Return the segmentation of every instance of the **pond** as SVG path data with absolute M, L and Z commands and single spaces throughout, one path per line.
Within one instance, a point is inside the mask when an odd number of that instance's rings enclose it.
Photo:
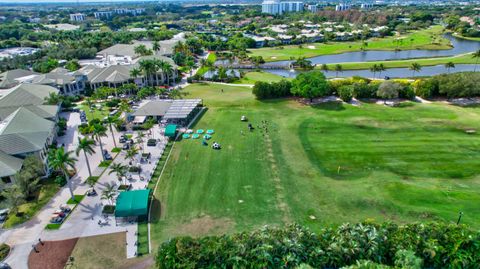
M 452 49 L 444 50 L 413 50 L 391 51 L 380 51 L 376 50 L 352 52 L 330 55 L 325 55 L 314 57 L 309 59 L 313 64 L 357 62 L 378 61 L 393 60 L 419 58 L 423 58 L 442 57 L 468 53 L 476 51 L 480 49 L 480 42 L 458 38 L 446 33 L 444 37 L 450 40 L 453 47 Z M 263 66 L 267 67 L 271 65 L 277 66 L 282 65 L 288 66 L 291 61 L 276 61 L 278 62 L 265 63 Z
M 388 69 L 380 74 L 377 71 L 376 78 L 383 78 L 386 76 L 393 78 L 406 78 L 416 76 L 431 76 L 449 72 L 443 65 L 438 65 L 436 66 L 426 66 L 422 67 L 421 71 L 417 72 L 413 75 L 413 71 L 407 68 L 394 68 Z M 373 72 L 366 70 L 347 70 L 338 73 L 338 77 L 348 77 L 357 76 L 373 78 Z M 263 71 L 268 72 L 285 77 L 289 78 L 293 78 L 302 71 L 291 70 L 281 69 L 266 69 Z M 470 71 L 474 71 L 476 65 L 470 64 L 459 64 L 450 70 L 451 73 L 458 72 Z M 328 71 L 323 73 L 330 78 L 337 77 L 337 73 L 334 71 Z M 479 70 L 478 66 L 476 70 Z

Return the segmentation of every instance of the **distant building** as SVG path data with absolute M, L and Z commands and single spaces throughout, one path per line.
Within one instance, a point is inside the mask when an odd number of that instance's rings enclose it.
M 100 11 L 98 12 L 94 12 L 94 17 L 97 19 L 108 19 L 112 17 L 113 16 L 113 12 L 111 11 Z
M 313 13 L 319 12 L 318 11 L 318 6 L 316 5 L 307 5 L 307 10 L 308 10 Z
M 350 9 L 351 7 L 350 5 L 346 4 L 342 4 L 344 3 L 336 5 L 335 10 L 338 11 L 345 11 Z
M 262 4 L 262 13 L 272 14 L 273 15 L 282 14 L 288 12 L 298 12 L 303 11 L 304 7 L 304 3 L 299 1 L 288 1 L 282 2 L 278 0 L 265 0 Z
M 144 14 L 147 10 L 144 8 L 137 8 L 133 9 L 123 8 L 118 8 L 111 11 L 102 11 L 94 12 L 94 17 L 97 19 L 108 19 L 112 17 L 114 15 L 127 15 L 136 16 Z
M 361 5 L 361 9 L 368 9 L 373 8 L 373 4 L 369 3 L 364 3 L 362 4 Z
M 75 14 L 70 14 L 70 21 L 76 22 L 80 22 L 84 21 L 86 16 L 84 14 L 80 13 L 73 13 Z

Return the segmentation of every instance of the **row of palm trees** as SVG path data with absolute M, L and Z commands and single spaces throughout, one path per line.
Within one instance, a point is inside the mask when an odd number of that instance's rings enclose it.
M 112 126 L 118 122 L 118 118 L 110 116 L 106 118 L 104 123 L 97 123 L 90 126 L 90 132 L 91 136 L 90 138 L 86 136 L 82 138 L 78 137 L 78 144 L 75 153 L 77 157 L 83 152 L 86 162 L 89 175 L 89 178 L 92 178 L 92 173 L 89 161 L 89 157 L 95 153 L 94 146 L 96 140 L 99 144 L 102 154 L 103 161 L 105 158 L 101 138 L 107 136 L 107 129 L 106 125 L 109 127 L 115 147 L 116 147 L 116 143 Z M 48 161 L 50 168 L 62 172 L 67 182 L 72 199 L 75 199 L 73 192 L 73 187 L 70 178 L 69 170 L 75 170 L 75 163 L 79 160 L 72 156 L 73 151 L 65 151 L 64 146 L 59 148 L 50 150 L 48 156 Z
M 170 85 L 171 80 L 174 76 L 174 69 L 172 65 L 168 62 L 163 60 L 157 59 L 146 59 L 139 62 L 139 67 L 130 70 L 130 75 L 135 78 L 141 77 L 142 75 L 146 78 L 145 80 L 146 84 L 152 86 L 156 85 L 157 86 L 162 83 L 159 83 L 159 75 L 162 82 L 166 82 L 167 85 Z

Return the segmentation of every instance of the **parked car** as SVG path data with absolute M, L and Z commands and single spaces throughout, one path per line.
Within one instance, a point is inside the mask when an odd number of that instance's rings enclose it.
M 96 196 L 97 194 L 96 190 L 93 188 L 89 188 L 91 189 L 87 190 L 87 196 Z
M 124 138 L 123 136 L 119 138 L 119 142 L 121 143 L 125 143 L 126 141 L 125 136 Z
M 0 262 L 0 269 L 11 269 L 10 265 L 5 262 Z
M 57 216 L 52 216 L 50 220 L 50 223 L 54 224 L 58 224 L 63 222 L 63 217 Z
M 129 143 L 125 143 L 122 148 L 123 150 L 127 150 L 130 149 L 130 144 Z
M 147 146 L 156 146 L 157 142 L 157 140 L 155 139 L 148 139 L 147 144 Z
M 103 150 L 103 156 L 105 160 L 111 160 L 113 159 L 111 155 L 109 154 L 107 150 Z
M 9 211 L 9 209 L 4 209 L 0 210 L 0 222 L 4 222 L 6 219 L 8 215 Z
M 67 213 L 71 211 L 71 209 L 68 205 L 64 204 L 62 206 L 61 204 L 59 208 L 64 212 Z

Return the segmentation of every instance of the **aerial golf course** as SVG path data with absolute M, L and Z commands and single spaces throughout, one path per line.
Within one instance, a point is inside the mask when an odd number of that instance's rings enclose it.
M 347 222 L 356 222 L 368 219 L 401 223 L 432 220 L 456 222 L 459 211 L 465 212 L 462 222 L 480 229 L 478 220 L 480 196 L 480 135 L 472 130 L 480 131 L 480 108 L 462 108 L 442 103 L 423 104 L 405 103 L 400 107 L 387 107 L 381 104 L 363 103 L 359 106 L 337 103 L 330 103 L 309 107 L 291 99 L 282 99 L 263 102 L 254 99 L 250 88 L 210 84 L 194 84 L 185 89 L 189 98 L 202 98 L 208 110 L 193 128 L 216 129 L 212 140 L 222 144 L 222 149 L 217 151 L 202 145 L 200 140 L 184 140 L 176 142 L 154 196 L 161 204 L 152 209 L 153 219 L 151 230 L 153 247 L 174 236 L 181 235 L 196 236 L 253 229 L 265 225 L 280 225 L 284 223 L 295 222 L 306 225 L 314 230 Z M 256 129 L 249 133 L 247 123 L 239 121 L 245 114 Z M 261 121 L 267 121 L 265 129 Z

